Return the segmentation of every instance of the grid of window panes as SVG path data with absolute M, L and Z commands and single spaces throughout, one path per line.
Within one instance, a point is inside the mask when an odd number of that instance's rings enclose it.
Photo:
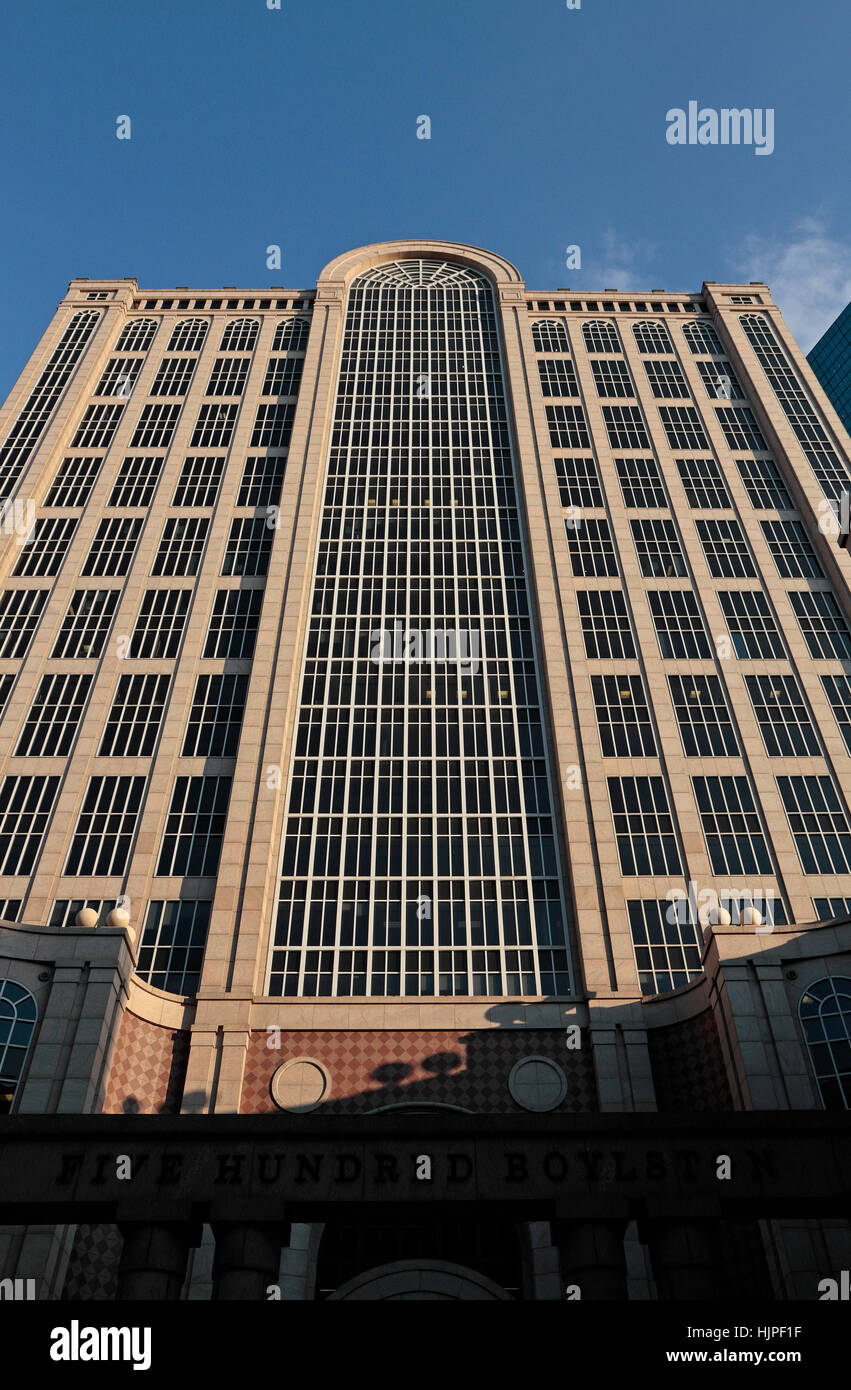
M 812 899 L 817 921 L 821 922 L 844 916 L 851 915 L 851 897 L 820 897 Z
M 778 675 L 745 675 L 745 685 L 753 706 L 766 752 L 770 756 L 821 756 L 821 744 L 796 676 Z
M 566 921 L 492 290 L 483 276 L 447 263 L 411 260 L 378 268 L 355 281 L 350 290 L 318 549 L 282 859 L 282 878 L 269 984 L 271 995 L 564 995 L 570 990 Z
M 76 917 L 80 910 L 88 908 L 92 909 L 97 913 L 99 925 L 106 925 L 109 913 L 118 905 L 119 900 L 83 899 L 56 899 L 53 904 L 48 925 L 60 928 L 76 926 Z
M 813 1070 L 825 1110 L 851 1109 L 851 977 L 832 975 L 811 984 L 799 1001 L 799 1016 Z
M 677 459 L 677 465 L 688 505 L 695 510 L 710 510 L 733 506 L 720 466 L 715 459 Z
M 210 901 L 180 900 L 167 901 L 156 900 L 149 903 L 140 945 L 137 974 L 157 988 L 181 995 L 193 995 L 197 992 L 209 925 L 211 906 Z
M 684 752 L 687 757 L 735 757 L 740 755 L 739 742 L 721 682 L 715 674 L 697 674 L 679 675 L 669 674 L 667 680 Z
M 847 749 L 851 754 L 851 679 L 847 674 L 841 675 L 821 675 L 821 682 Z
M 664 993 L 686 984 L 700 972 L 701 949 L 699 929 L 694 916 L 693 906 L 686 897 L 676 900 L 628 900 L 627 908 L 641 991 L 645 994 Z
M 24 468 L 44 432 L 69 380 L 93 333 L 100 317 L 99 311 L 87 310 L 73 316 L 0 448 L 0 499 L 9 498 L 20 478 Z
M 741 326 L 780 405 L 825 496 L 836 501 L 851 485 L 851 470 L 836 448 L 834 439 L 827 433 L 823 423 L 765 315 L 747 314 L 740 316 Z

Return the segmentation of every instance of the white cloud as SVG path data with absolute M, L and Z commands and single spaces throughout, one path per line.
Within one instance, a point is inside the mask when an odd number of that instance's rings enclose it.
M 735 273 L 743 281 L 759 280 L 767 284 L 803 351 L 807 353 L 851 298 L 851 241 L 831 235 L 824 221 L 811 216 L 798 223 L 785 238 L 754 233 L 746 237 L 743 250 L 735 261 Z
M 652 278 L 648 272 L 640 268 L 637 263 L 645 264 L 653 259 L 656 247 L 644 241 L 628 241 L 609 229 L 602 233 L 602 244 L 593 254 L 588 246 L 582 245 L 582 271 L 564 271 L 565 275 L 572 275 L 571 285 L 575 288 L 590 288 L 596 290 L 613 288 L 623 293 L 630 290 L 641 289 L 644 293 Z

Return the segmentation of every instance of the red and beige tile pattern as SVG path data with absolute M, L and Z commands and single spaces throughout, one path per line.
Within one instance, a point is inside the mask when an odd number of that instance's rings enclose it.
M 520 1111 L 508 1092 L 508 1074 L 519 1059 L 531 1055 L 553 1058 L 568 1077 L 568 1091 L 558 1110 L 583 1113 L 598 1108 L 591 1056 L 581 1051 L 567 1051 L 562 1030 L 518 1030 L 467 1032 L 444 1030 L 301 1031 L 282 1035 L 280 1050 L 268 1049 L 266 1031 L 252 1033 L 244 1074 L 241 1113 L 259 1113 L 275 1111 L 269 1088 L 273 1072 L 288 1059 L 307 1056 L 320 1063 L 331 1080 L 322 1108 L 327 1113 L 362 1113 L 401 1103 L 445 1104 L 480 1113 L 515 1113 Z
M 731 1111 L 733 1104 L 714 1016 L 709 1009 L 694 1017 L 672 1025 L 648 1030 L 648 1043 L 659 1111 Z
M 127 1011 L 123 1016 L 110 1070 L 103 1107 L 104 1113 L 120 1113 L 126 1109 L 139 1113 L 179 1113 L 188 1056 L 189 1034 L 148 1022 Z

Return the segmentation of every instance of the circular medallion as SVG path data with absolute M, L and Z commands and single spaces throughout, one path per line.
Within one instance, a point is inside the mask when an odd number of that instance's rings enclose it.
M 556 1109 L 567 1093 L 567 1080 L 561 1068 L 548 1057 L 531 1056 L 519 1060 L 512 1069 L 508 1082 L 509 1092 L 518 1105 L 529 1111 L 544 1112 Z
M 311 1111 L 320 1105 L 329 1087 L 329 1078 L 321 1065 L 312 1059 L 298 1058 L 289 1061 L 277 1068 L 272 1077 L 270 1087 L 272 1098 L 279 1108 L 291 1113 L 303 1113 Z

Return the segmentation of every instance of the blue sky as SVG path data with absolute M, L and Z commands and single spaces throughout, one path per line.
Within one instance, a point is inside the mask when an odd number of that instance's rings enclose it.
M 557 0 L 281 0 L 280 12 L 259 0 L 32 0 L 4 7 L 0 27 L 0 118 L 4 215 L 0 221 L 0 398 L 5 397 L 72 277 L 136 276 L 141 286 L 310 286 L 330 258 L 351 246 L 398 237 L 430 236 L 487 246 L 516 262 L 529 288 L 698 289 L 702 280 L 767 279 L 806 350 L 851 297 L 849 26 L 847 0 L 584 0 L 578 11 Z M 760 158 L 751 147 L 669 146 L 665 113 L 692 100 L 704 107 L 774 108 L 775 153 Z M 565 247 L 581 246 L 582 271 L 565 269 Z M 266 246 L 282 246 L 282 270 L 266 269 Z M 432 140 L 416 139 L 417 116 L 431 116 Z M 115 139 L 119 115 L 132 117 L 132 139 Z

